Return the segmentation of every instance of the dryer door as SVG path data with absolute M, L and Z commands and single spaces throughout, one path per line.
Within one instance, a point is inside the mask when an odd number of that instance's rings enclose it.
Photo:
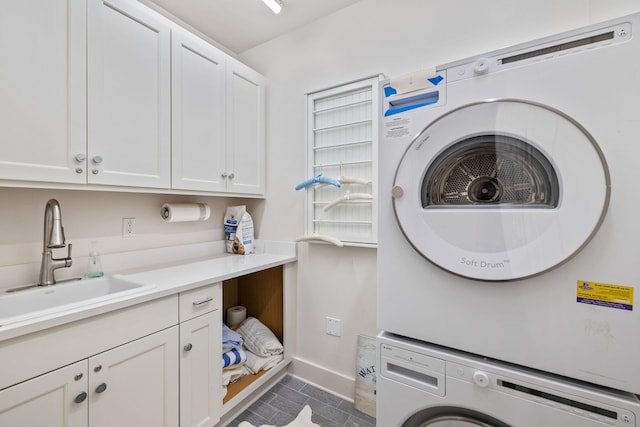
M 434 121 L 414 139 L 404 154 L 396 172 L 392 194 L 395 214 L 405 236 L 419 253 L 434 264 L 457 275 L 475 279 L 497 281 L 523 278 L 546 271 L 566 261 L 584 247 L 596 232 L 606 213 L 610 195 L 609 174 L 605 160 L 595 140 L 579 123 L 557 110 L 543 105 L 520 100 L 497 100 L 468 105 L 449 112 Z

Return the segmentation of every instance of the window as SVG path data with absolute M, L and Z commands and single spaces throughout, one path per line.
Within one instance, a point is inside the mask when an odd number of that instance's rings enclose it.
M 308 240 L 320 240 L 313 237 L 324 236 L 339 240 L 342 245 L 373 247 L 377 245 L 377 205 L 376 194 L 379 100 L 379 77 L 370 78 L 313 93 L 307 94 L 307 170 L 309 177 L 321 176 L 332 183 L 318 182 L 304 187 L 307 193 L 306 230 Z

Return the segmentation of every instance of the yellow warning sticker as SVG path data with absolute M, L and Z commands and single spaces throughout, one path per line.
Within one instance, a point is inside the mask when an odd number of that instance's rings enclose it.
M 634 288 L 630 287 L 596 282 L 582 281 L 577 281 L 577 302 L 582 303 L 625 310 L 633 311 L 633 298 Z

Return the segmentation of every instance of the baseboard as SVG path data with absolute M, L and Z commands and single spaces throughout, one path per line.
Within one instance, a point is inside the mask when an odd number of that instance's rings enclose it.
M 299 378 L 306 382 L 326 391 L 336 395 L 348 401 L 353 402 L 355 393 L 355 378 L 349 377 L 345 375 L 328 369 L 298 357 L 294 357 L 288 368 L 289 374 Z

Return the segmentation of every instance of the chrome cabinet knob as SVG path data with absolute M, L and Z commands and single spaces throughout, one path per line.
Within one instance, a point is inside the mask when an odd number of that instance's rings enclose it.
M 229 174 L 228 178 L 230 179 L 234 179 L 235 175 L 236 174 L 232 173 L 230 174 Z
M 92 158 L 92 162 L 95 164 L 99 164 L 103 162 L 103 158 L 101 156 L 97 155 Z
M 184 349 L 184 351 L 191 351 L 193 347 L 191 343 L 187 344 L 183 347 Z
M 225 172 L 221 174 L 222 179 L 223 178 L 227 178 L 228 176 L 229 175 Z
M 86 155 L 83 153 L 78 153 L 74 158 L 76 162 L 81 163 L 79 162 L 84 162 L 86 159 Z

